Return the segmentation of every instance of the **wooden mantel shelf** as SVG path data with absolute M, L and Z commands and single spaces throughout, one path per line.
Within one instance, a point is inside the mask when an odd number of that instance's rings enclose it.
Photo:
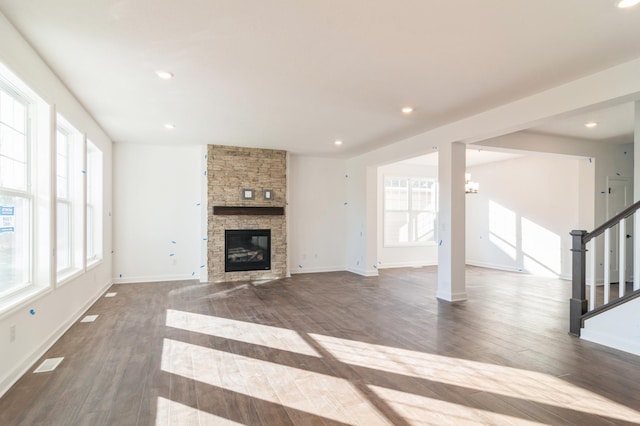
M 213 214 L 216 215 L 284 215 L 284 207 L 277 207 L 255 206 L 213 206 Z

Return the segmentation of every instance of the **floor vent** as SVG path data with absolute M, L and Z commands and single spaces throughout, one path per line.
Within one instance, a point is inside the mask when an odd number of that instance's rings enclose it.
M 58 358 L 53 358 L 47 359 L 44 361 L 42 363 L 34 372 L 35 373 L 49 372 L 55 370 L 65 357 L 60 357 Z
M 84 317 L 80 322 L 84 323 L 93 322 L 97 319 L 99 315 L 88 315 Z
M 104 297 L 111 298 L 111 297 L 115 297 L 117 294 L 117 292 L 108 292 L 110 293 L 106 293 Z

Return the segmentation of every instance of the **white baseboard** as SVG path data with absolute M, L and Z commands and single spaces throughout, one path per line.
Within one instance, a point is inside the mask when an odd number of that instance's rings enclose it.
M 467 300 L 467 296 L 466 292 L 454 293 L 451 294 L 438 292 L 436 294 L 436 298 L 450 302 L 458 302 Z
M 366 277 L 374 277 L 379 275 L 378 270 L 374 268 L 369 269 L 365 270 L 366 269 L 347 268 L 346 270 L 349 272 Z
M 26 357 L 23 361 L 13 372 L 8 374 L 0 383 L 0 398 L 4 395 L 23 375 L 27 373 L 36 361 L 40 358 L 68 331 L 70 327 L 78 321 L 88 310 L 104 293 L 113 283 L 109 281 L 99 289 L 97 293 L 74 314 L 68 320 L 63 323 L 39 346 Z
M 640 356 L 640 343 L 637 338 L 626 338 L 619 336 L 615 336 L 586 328 L 582 328 L 580 337 L 585 340 L 630 353 L 635 355 Z
M 466 260 L 466 264 L 472 266 L 476 266 L 485 268 L 505 271 L 512 272 L 532 274 L 523 268 L 516 267 L 507 265 L 494 264 L 482 261 L 472 260 Z M 561 274 L 556 276 L 559 279 L 566 280 L 570 281 L 572 278 L 570 274 Z
M 116 284 L 144 283 L 153 282 L 175 281 L 192 280 L 198 280 L 201 278 L 199 276 L 185 275 L 164 275 L 162 276 L 146 276 L 124 277 L 117 277 L 113 279 L 113 283 Z
M 436 262 L 422 262 L 410 261 L 408 262 L 400 262 L 386 263 L 382 263 L 378 265 L 378 269 L 404 268 L 417 267 L 432 266 L 436 266 L 439 264 Z
M 347 267 L 343 266 L 334 266 L 332 267 L 299 267 L 295 269 L 290 272 L 292 275 L 297 274 L 311 273 L 334 272 L 345 271 Z
M 524 269 L 516 267 L 506 265 L 494 264 L 488 262 L 472 260 L 466 260 L 465 262 L 467 265 L 499 270 L 511 272 L 528 273 Z

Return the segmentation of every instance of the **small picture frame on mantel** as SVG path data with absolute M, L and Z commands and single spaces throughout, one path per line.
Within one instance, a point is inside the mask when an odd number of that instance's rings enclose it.
M 242 191 L 242 199 L 245 200 L 254 200 L 255 196 L 255 192 L 253 189 L 243 188 Z
M 270 189 L 267 189 L 263 190 L 263 196 L 264 200 L 272 200 L 273 198 L 273 191 Z

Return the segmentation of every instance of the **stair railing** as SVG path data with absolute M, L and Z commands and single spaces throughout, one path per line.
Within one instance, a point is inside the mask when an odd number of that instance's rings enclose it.
M 619 234 L 618 241 L 618 267 L 619 299 L 625 295 L 626 287 L 626 241 L 628 237 L 626 223 L 628 218 L 632 216 L 640 207 L 640 200 L 590 232 L 583 230 L 571 230 L 572 242 L 572 297 L 570 301 L 570 334 L 580 336 L 583 316 L 596 308 L 595 304 L 596 294 L 595 290 L 597 282 L 596 273 L 597 258 L 596 253 L 596 238 L 603 233 L 604 243 L 603 264 L 604 276 L 604 302 L 602 306 L 610 304 L 610 289 L 611 279 L 610 275 L 611 253 L 610 241 L 611 229 L 617 225 Z M 588 301 L 586 297 L 586 259 L 587 245 L 591 241 L 589 249 L 590 253 L 590 289 Z M 634 278 L 634 291 L 640 289 L 640 280 Z M 640 230 L 636 228 L 634 232 Z

